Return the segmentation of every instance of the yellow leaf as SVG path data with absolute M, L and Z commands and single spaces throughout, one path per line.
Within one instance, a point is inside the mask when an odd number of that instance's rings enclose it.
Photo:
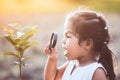
M 34 30 L 30 30 L 24 34 L 23 38 L 21 39 L 23 39 L 23 43 L 33 36 L 33 35 L 38 32 L 40 31 L 36 29 Z
M 28 62 L 30 60 L 30 56 L 29 56 L 25 58 Z
M 3 54 L 8 55 L 15 56 L 16 57 L 20 57 L 18 55 L 12 52 L 6 52 Z
M 30 56 L 29 56 L 22 58 L 21 61 L 26 61 L 30 60 Z
M 30 35 L 26 35 L 23 39 L 23 43 L 33 36 L 35 34 L 28 34 Z
M 21 38 L 17 38 L 14 40 L 17 45 L 21 45 L 22 41 L 22 39 Z
M 26 33 L 27 36 L 31 34 L 34 34 L 40 31 L 37 29 L 33 29 L 35 30 L 30 30 L 27 32 Z
M 32 42 L 28 42 L 30 43 L 26 45 L 35 45 L 39 43 L 35 41 Z
M 5 36 L 6 39 L 13 45 L 15 45 L 15 43 L 14 39 L 11 38 L 11 36 Z
M 32 42 L 27 43 L 29 44 L 24 45 L 24 51 L 31 46 L 34 45 L 38 44 L 38 42 L 34 41 Z
M 18 56 L 21 56 L 21 52 L 19 50 L 18 52 Z
M 15 34 L 13 33 L 15 32 L 11 29 L 6 29 L 5 27 L 4 31 L 11 35 Z
M 20 26 L 21 25 L 17 23 L 13 23 L 11 24 L 7 24 L 10 26 L 14 28 L 19 28 Z

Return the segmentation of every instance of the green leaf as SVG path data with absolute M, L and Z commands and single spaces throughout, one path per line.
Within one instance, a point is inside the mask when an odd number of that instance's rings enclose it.
M 10 55 L 15 57 L 19 57 L 18 58 L 20 57 L 16 54 L 12 52 L 6 52 L 3 54 L 8 55 Z

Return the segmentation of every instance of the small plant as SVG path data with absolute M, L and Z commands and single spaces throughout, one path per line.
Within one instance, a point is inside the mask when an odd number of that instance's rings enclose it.
M 6 55 L 14 56 L 17 60 L 18 61 L 14 61 L 14 65 L 18 65 L 19 67 L 19 80 L 23 80 L 21 79 L 22 77 L 22 72 L 21 74 L 22 70 L 22 66 L 25 66 L 26 65 L 25 60 L 30 57 L 24 57 L 24 53 L 26 49 L 27 49 L 31 46 L 39 43 L 35 41 L 29 42 L 31 41 L 27 41 L 36 33 L 40 31 L 39 30 L 35 28 L 38 26 L 28 26 L 22 27 L 18 24 L 10 24 L 8 25 L 12 27 L 12 29 L 7 29 L 5 28 L 4 30 L 6 33 L 4 36 L 13 46 L 16 51 L 16 53 L 10 51 L 3 53 Z

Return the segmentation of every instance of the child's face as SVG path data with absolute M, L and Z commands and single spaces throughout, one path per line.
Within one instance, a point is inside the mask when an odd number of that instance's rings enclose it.
M 64 37 L 62 47 L 65 49 L 64 56 L 66 56 L 68 60 L 78 59 L 84 56 L 85 56 L 85 51 L 83 47 L 83 44 L 79 45 L 78 42 L 78 38 L 73 34 L 73 30 L 72 27 L 73 27 L 71 23 L 69 22 L 67 22 L 64 27 Z

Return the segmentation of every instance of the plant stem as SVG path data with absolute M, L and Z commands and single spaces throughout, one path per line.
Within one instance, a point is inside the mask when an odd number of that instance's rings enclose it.
M 19 80 L 22 80 L 22 66 L 21 57 L 19 60 L 20 64 L 19 65 Z

